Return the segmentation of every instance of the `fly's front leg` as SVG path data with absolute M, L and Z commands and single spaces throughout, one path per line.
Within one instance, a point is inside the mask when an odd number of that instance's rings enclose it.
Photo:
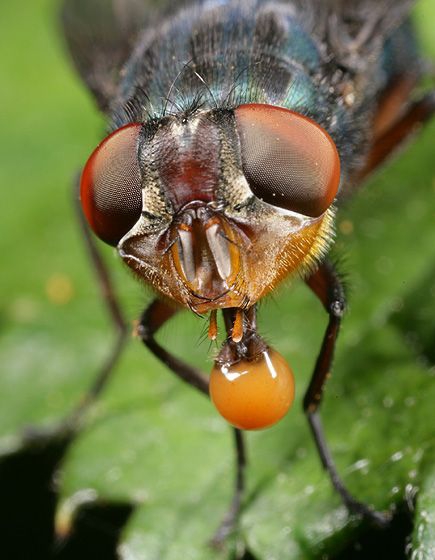
M 153 354 L 161 361 L 178 377 L 205 395 L 209 396 L 209 382 L 207 377 L 199 370 L 187 364 L 169 352 L 157 342 L 154 335 L 163 324 L 175 315 L 178 309 L 169 305 L 163 301 L 155 299 L 144 312 L 141 317 L 137 332 L 142 341 Z M 210 542 L 212 546 L 219 548 L 234 529 L 237 521 L 241 506 L 245 484 L 245 477 L 246 455 L 243 435 L 241 431 L 235 428 L 233 430 L 235 443 L 236 461 L 236 476 L 234 492 L 231 504 L 220 525 Z
M 324 389 L 325 383 L 330 373 L 336 341 L 338 336 L 341 320 L 346 308 L 346 299 L 342 283 L 334 267 L 330 262 L 326 260 L 315 273 L 306 280 L 307 284 L 320 300 L 329 315 L 329 321 L 324 336 L 322 344 L 308 388 L 304 398 L 303 405 L 320 457 L 323 466 L 329 474 L 332 484 L 340 495 L 344 503 L 351 512 L 362 515 L 380 525 L 384 525 L 390 520 L 387 516 L 374 510 L 367 505 L 356 500 L 346 488 L 338 473 L 325 437 L 319 411 Z
M 81 402 L 72 415 L 68 422 L 76 423 L 79 419 L 84 411 L 99 395 L 105 386 L 124 347 L 127 339 L 128 329 L 127 323 L 124 318 L 120 305 L 117 299 L 113 285 L 107 268 L 99 251 L 96 244 L 95 239 L 89 229 L 81 207 L 79 196 L 80 183 L 78 179 L 74 186 L 74 202 L 75 208 L 85 243 L 92 264 L 96 273 L 100 290 L 116 332 L 116 340 L 106 361 L 101 368 L 93 384 L 84 397 Z
M 139 324 L 137 332 L 142 341 L 155 356 L 161 361 L 178 377 L 204 394 L 208 396 L 209 392 L 208 388 L 209 384 L 208 379 L 202 372 L 180 360 L 160 345 L 156 340 L 154 336 L 158 329 L 177 312 L 177 308 L 171 306 L 160 300 L 156 299 L 146 309 L 142 315 Z
M 245 487 L 245 478 L 246 456 L 245 443 L 242 431 L 236 428 L 233 429 L 236 455 L 236 477 L 234 493 L 231 504 L 221 523 L 210 542 L 214 548 L 220 548 L 226 539 L 233 531 L 237 523 L 243 499 Z

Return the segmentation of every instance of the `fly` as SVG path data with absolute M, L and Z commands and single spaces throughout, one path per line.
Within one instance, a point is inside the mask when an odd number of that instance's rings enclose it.
M 143 313 L 136 329 L 141 340 L 173 373 L 212 399 L 219 412 L 233 425 L 237 462 L 236 486 L 232 503 L 212 542 L 219 545 L 233 529 L 242 503 L 246 457 L 242 430 L 268 427 L 284 416 L 294 400 L 294 378 L 290 367 L 278 351 L 267 344 L 257 330 L 256 305 L 285 279 L 299 275 L 325 307 L 329 320 L 303 405 L 324 469 L 349 510 L 382 525 L 389 517 L 352 497 L 338 474 L 323 432 L 319 409 L 346 303 L 342 279 L 327 254 L 333 242 L 335 215 L 341 199 L 363 182 L 416 128 L 430 119 L 435 109 L 435 93 L 417 94 L 424 72 L 409 19 L 412 0 L 287 1 L 235 0 L 192 2 L 161 0 L 159 11 L 147 0 L 66 0 L 63 12 L 64 31 L 75 65 L 108 120 L 109 133 L 92 154 L 83 169 L 80 182 L 80 215 L 87 240 L 119 337 L 112 361 L 123 348 L 127 327 L 91 232 L 114 248 L 136 276 L 154 289 L 155 299 Z M 222 312 L 226 336 L 209 377 L 177 359 L 154 338 L 160 327 L 183 308 L 209 318 L 209 339 L 218 337 L 217 312 Z M 110 372 L 106 369 L 96 382 L 90 396 L 96 397 Z

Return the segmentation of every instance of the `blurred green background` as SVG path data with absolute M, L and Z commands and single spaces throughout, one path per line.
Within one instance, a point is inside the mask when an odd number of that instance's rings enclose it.
M 72 71 L 57 25 L 58 2 L 48 0 L 21 3 L 3 2 L 0 21 L 0 52 L 3 79 L 0 91 L 0 148 L 2 187 L 0 255 L 2 260 L 0 300 L 1 337 L 0 342 L 0 454 L 5 457 L 21 449 L 29 426 L 50 427 L 66 415 L 85 392 L 113 342 L 113 334 L 81 241 L 72 206 L 72 177 L 104 134 L 104 123 L 85 89 Z M 382 509 L 401 502 L 418 487 L 431 489 L 433 424 L 433 347 L 435 299 L 435 192 L 434 123 L 340 214 L 338 246 L 346 255 L 352 298 L 337 359 L 337 375 L 333 378 L 325 408 L 326 427 L 340 468 L 354 492 Z M 175 380 L 133 340 L 100 402 L 91 413 L 85 431 L 68 450 L 58 479 L 61 515 L 69 521 L 80 501 L 131 502 L 138 505 L 122 536 L 122 558 L 215 558 L 205 544 L 223 513 L 232 482 L 230 433 L 207 402 Z M 335 553 L 362 531 L 360 525 L 347 516 L 322 473 L 299 406 L 276 428 L 250 437 L 252 463 L 248 499 L 238 541 L 215 557 L 231 558 L 242 545 L 257 559 L 320 558 Z M 261 330 L 295 366 L 299 403 L 326 323 L 321 309 L 302 286 L 289 292 L 283 289 L 263 307 Z M 199 343 L 206 323 L 185 314 L 166 328 L 162 338 L 177 352 L 209 370 L 208 343 Z M 151 296 L 121 266 L 110 249 L 103 247 L 130 320 L 135 319 Z M 435 61 L 435 3 L 431 0 L 420 1 L 415 16 L 424 51 Z M 433 527 L 419 511 L 421 528 L 415 546 L 430 559 Z M 433 506 L 431 496 L 423 493 L 426 515 Z

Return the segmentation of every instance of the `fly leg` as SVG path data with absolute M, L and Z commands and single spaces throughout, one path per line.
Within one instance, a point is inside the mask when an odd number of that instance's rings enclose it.
M 127 340 L 128 328 L 118 301 L 115 292 L 109 273 L 96 245 L 94 238 L 89 229 L 83 214 L 79 198 L 79 180 L 74 182 L 74 204 L 80 226 L 89 256 L 96 273 L 100 290 L 116 332 L 116 340 L 107 359 L 103 364 L 93 383 L 80 402 L 64 422 L 56 428 L 56 433 L 73 433 L 77 431 L 86 410 L 97 398 L 105 386 L 122 351 Z
M 182 361 L 169 352 L 158 343 L 154 336 L 160 327 L 179 310 L 156 298 L 143 313 L 137 330 L 137 334 L 148 349 L 178 377 L 207 396 L 209 395 L 209 382 L 207 377 L 200 371 Z M 223 545 L 226 538 L 231 534 L 235 527 L 241 507 L 245 483 L 245 476 L 246 456 L 244 439 L 241 431 L 235 428 L 233 430 L 234 435 L 236 458 L 236 477 L 233 497 L 229 508 L 215 534 L 210 542 L 213 547 L 218 548 Z
M 116 338 L 109 355 L 99 371 L 92 385 L 86 392 L 80 401 L 64 420 L 52 428 L 40 430 L 36 429 L 29 430 L 26 436 L 29 440 L 36 440 L 41 441 L 55 437 L 73 437 L 80 428 L 84 416 L 88 408 L 99 396 L 109 379 L 115 365 L 121 354 L 127 340 L 128 326 L 125 320 L 114 289 L 109 273 L 96 245 L 94 238 L 89 229 L 81 208 L 79 193 L 80 183 L 78 177 L 73 186 L 74 206 L 79 224 L 91 262 L 96 272 L 100 290 L 116 332 Z
M 332 483 L 350 512 L 362 515 L 380 525 L 385 525 L 389 520 L 387 516 L 374 510 L 367 505 L 356 500 L 346 488 L 338 473 L 326 441 L 320 416 L 319 409 L 323 394 L 325 383 L 330 374 L 335 346 L 339 331 L 341 319 L 345 311 L 346 301 L 343 286 L 336 271 L 330 261 L 325 261 L 315 273 L 305 281 L 310 288 L 321 301 L 329 316 L 329 321 L 324 336 L 322 344 L 307 391 L 304 398 L 303 405 L 320 457 L 323 466 L 328 473 Z
M 435 114 L 435 91 L 431 91 L 419 99 L 411 103 L 387 128 L 382 130 L 379 134 L 375 135 L 375 139 L 363 169 L 358 173 L 357 180 L 358 182 L 362 181 L 371 173 L 378 169 L 383 162 L 399 148 L 402 143 L 407 140 L 416 129 L 426 123 Z
M 230 506 L 221 523 L 210 542 L 214 548 L 220 548 L 226 539 L 233 531 L 237 523 L 242 503 L 245 487 L 245 478 L 246 456 L 244 436 L 241 430 L 234 428 L 233 430 L 236 454 L 236 476 L 234 492 Z
M 156 340 L 154 336 L 158 329 L 167 321 L 177 313 L 177 307 L 171 307 L 161 300 L 156 299 L 146 308 L 141 317 L 137 331 L 138 335 L 147 348 L 178 377 L 204 394 L 208 396 L 209 392 L 208 388 L 209 384 L 208 379 L 202 372 L 180 360 L 160 345 Z

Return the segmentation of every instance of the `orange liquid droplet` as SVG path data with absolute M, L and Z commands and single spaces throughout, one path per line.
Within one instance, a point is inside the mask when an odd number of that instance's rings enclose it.
M 279 353 L 271 349 L 262 353 L 256 361 L 248 361 L 242 360 L 230 366 L 215 365 L 212 370 L 210 378 L 210 394 L 212 401 L 221 415 L 231 424 L 239 429 L 252 430 L 266 428 L 278 422 L 288 411 L 294 399 L 294 378 L 293 373 L 286 361 Z

